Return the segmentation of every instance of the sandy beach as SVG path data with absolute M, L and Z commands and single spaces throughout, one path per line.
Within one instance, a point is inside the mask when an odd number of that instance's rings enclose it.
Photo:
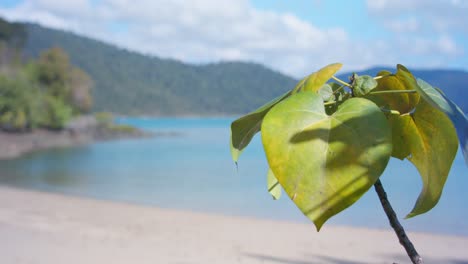
M 318 234 L 312 224 L 307 224 L 228 216 L 164 209 L 65 196 L 10 188 L 0 186 L 0 241 L 1 263 L 43 264 L 66 263 L 70 264 L 77 263 L 172 263 L 176 264 L 215 263 L 277 263 L 307 264 L 316 263 L 333 263 L 337 264 L 360 263 L 409 263 L 408 259 L 391 230 L 376 230 L 326 225 Z M 468 263 L 468 237 L 445 236 L 410 232 L 410 236 L 426 263 L 446 263 L 461 264 Z

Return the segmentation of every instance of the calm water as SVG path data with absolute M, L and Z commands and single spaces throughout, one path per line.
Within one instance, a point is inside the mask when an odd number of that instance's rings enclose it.
M 296 221 L 308 221 L 285 195 L 278 201 L 273 201 L 266 190 L 266 176 L 267 166 L 258 136 L 241 157 L 238 170 L 231 160 L 229 149 L 229 119 L 119 119 L 121 123 L 131 124 L 150 131 L 171 131 L 180 132 L 181 136 L 103 142 L 74 148 L 52 150 L 34 154 L 12 161 L 0 161 L 0 184 L 39 190 L 118 201 L 122 201 L 168 208 L 176 208 L 219 213 L 230 215 L 240 215 Z M 454 163 L 442 197 L 438 205 L 430 213 L 407 220 L 402 220 L 404 226 L 409 230 L 452 234 L 468 236 L 468 191 L 468 173 L 462 157 L 459 152 Z M 391 201 L 400 217 L 406 215 L 411 209 L 419 193 L 421 185 L 417 171 L 407 162 L 392 160 L 386 172 L 381 178 Z M 388 223 L 375 193 L 372 188 L 362 199 L 339 215 L 329 220 L 331 224 L 388 228 Z

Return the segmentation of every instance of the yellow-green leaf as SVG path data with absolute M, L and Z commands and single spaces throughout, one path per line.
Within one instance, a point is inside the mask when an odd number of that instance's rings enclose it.
M 418 170 L 423 183 L 423 188 L 412 211 L 406 216 L 409 218 L 427 212 L 436 205 L 440 197 L 458 148 L 458 143 L 455 129 L 450 120 L 444 113 L 428 104 L 424 99 L 421 99 L 413 115 L 400 116 L 402 127 L 401 134 L 397 135 L 403 139 L 410 151 L 410 155 L 408 159 Z
M 251 141 L 255 134 L 260 131 L 262 121 L 267 112 L 275 105 L 286 98 L 292 93 L 290 91 L 278 97 L 252 112 L 236 120 L 231 123 L 231 131 L 230 144 L 231 154 L 234 162 L 237 162 L 239 157 L 241 153 L 247 146 Z
M 287 194 L 304 214 L 314 222 L 318 231 L 326 220 L 350 206 L 360 198 L 375 182 L 386 167 L 392 151 L 390 128 L 384 115 L 376 105 L 367 99 L 359 98 L 352 98 L 340 105 L 335 113 L 330 116 L 325 113 L 322 98 L 317 93 L 311 92 L 295 93 L 271 109 L 264 119 L 261 130 L 263 144 L 269 165 L 275 176 Z
M 269 168 L 267 175 L 267 184 L 268 192 L 270 193 L 274 200 L 278 200 L 281 196 L 281 186 L 278 181 L 274 175 L 272 170 L 270 169 Z
M 468 166 L 468 122 L 467 118 L 461 109 L 454 103 L 449 99 L 439 90 L 433 87 L 425 81 L 418 79 L 417 81 L 419 85 L 418 91 L 422 97 L 434 107 L 445 113 L 450 119 L 455 127 L 462 150 L 464 155 L 465 162 Z
M 418 104 L 420 97 L 418 93 L 405 93 L 383 94 L 373 94 L 371 93 L 365 97 L 375 102 L 379 106 L 389 110 L 396 110 L 403 114 L 413 111 L 416 105 Z M 378 76 L 382 76 L 383 77 L 377 80 L 378 84 L 376 88 L 372 90 L 372 92 L 385 91 L 389 90 L 396 91 L 414 90 L 418 87 L 416 80 L 410 72 L 398 66 L 396 74 L 388 74 L 387 70 L 380 72 Z
M 392 156 L 402 160 L 408 157 L 411 153 L 410 147 L 404 137 L 405 130 L 407 129 L 408 123 L 412 118 L 408 115 L 403 116 L 392 114 L 387 117 L 392 131 L 392 141 L 393 149 Z
M 303 79 L 298 83 L 294 89 L 294 92 L 301 91 L 309 91 L 318 92 L 319 89 L 333 76 L 341 69 L 342 65 L 341 63 L 334 63 L 324 67 L 317 71 L 309 75 Z

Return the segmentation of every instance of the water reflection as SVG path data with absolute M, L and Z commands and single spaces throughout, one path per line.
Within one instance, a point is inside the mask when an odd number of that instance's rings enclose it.
M 0 182 L 19 187 L 48 190 L 58 188 L 80 188 L 87 184 L 88 179 L 87 175 L 82 172 L 79 167 L 80 161 L 82 157 L 86 157 L 90 150 L 89 146 L 80 146 L 73 148 L 61 148 L 53 149 L 41 152 L 37 152 L 26 155 L 18 159 L 4 161 L 0 161 Z

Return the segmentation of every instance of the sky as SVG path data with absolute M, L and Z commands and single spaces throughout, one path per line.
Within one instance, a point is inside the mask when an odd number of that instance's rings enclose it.
M 283 73 L 296 77 L 301 77 L 330 63 L 342 62 L 346 71 L 363 69 L 374 66 L 395 66 L 398 62 L 410 68 L 447 68 L 468 70 L 468 0 L 359 0 L 353 1 L 323 0 L 123 0 L 0 0 L 0 16 L 11 21 L 29 21 L 53 28 L 62 29 L 111 43 L 123 48 L 146 54 L 175 59 L 194 64 L 236 60 L 260 63 Z

